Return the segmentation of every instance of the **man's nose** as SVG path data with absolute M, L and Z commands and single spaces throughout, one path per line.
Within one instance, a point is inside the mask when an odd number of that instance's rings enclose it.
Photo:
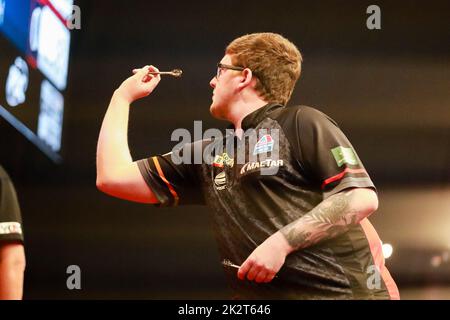
M 217 80 L 216 77 L 213 77 L 210 82 L 210 86 L 213 88 L 217 87 L 216 86 L 216 84 Z

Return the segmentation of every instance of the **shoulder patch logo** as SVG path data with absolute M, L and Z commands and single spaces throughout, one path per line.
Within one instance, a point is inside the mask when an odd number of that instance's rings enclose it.
M 273 149 L 274 142 L 271 136 L 272 135 L 267 134 L 263 136 L 262 136 L 256 144 L 254 148 L 253 155 L 255 155 L 272 151 Z
M 358 164 L 358 160 L 353 148 L 348 148 L 340 146 L 337 147 L 332 149 L 331 150 L 331 151 L 338 166 L 340 167 L 345 164 L 356 165 Z

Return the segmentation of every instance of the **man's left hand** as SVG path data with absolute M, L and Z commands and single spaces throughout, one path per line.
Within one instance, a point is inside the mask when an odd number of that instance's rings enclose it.
M 273 280 L 276 275 L 283 265 L 286 257 L 292 250 L 287 241 L 281 233 L 277 232 L 267 239 L 253 251 L 240 267 L 237 274 L 238 278 L 242 280 L 246 279 L 260 283 L 267 283 Z

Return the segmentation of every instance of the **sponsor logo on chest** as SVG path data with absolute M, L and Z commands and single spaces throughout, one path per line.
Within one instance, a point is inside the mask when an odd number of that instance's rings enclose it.
M 221 172 L 215 176 L 214 180 L 214 184 L 217 190 L 222 190 L 226 188 L 227 182 L 226 175 L 224 171 Z
M 223 168 L 224 166 L 225 165 L 231 167 L 233 167 L 234 163 L 234 159 L 230 158 L 230 156 L 226 153 L 221 154 L 223 155 L 216 155 L 213 161 L 213 166 L 216 167 Z
M 271 135 L 267 134 L 263 136 L 262 136 L 255 145 L 253 152 L 253 155 L 270 152 L 273 150 L 274 142 Z
M 267 168 L 276 168 L 280 167 L 284 165 L 283 160 L 279 160 L 265 159 L 267 160 L 252 162 L 247 163 L 241 168 L 240 173 L 241 175 L 250 171 L 258 169 Z

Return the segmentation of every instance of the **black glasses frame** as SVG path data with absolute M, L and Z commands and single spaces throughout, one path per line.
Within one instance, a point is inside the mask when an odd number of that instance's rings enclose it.
M 246 69 L 243 67 L 236 66 L 219 63 L 217 65 L 217 71 L 216 78 L 218 79 L 220 76 L 222 68 L 223 69 L 228 69 L 238 71 L 242 71 Z

